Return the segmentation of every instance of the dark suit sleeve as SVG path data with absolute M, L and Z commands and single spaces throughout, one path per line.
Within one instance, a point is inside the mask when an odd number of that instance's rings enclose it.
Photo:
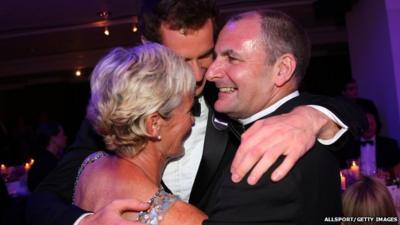
M 72 225 L 85 211 L 71 204 L 68 204 L 64 201 L 58 196 L 54 193 L 50 192 L 36 192 L 30 197 L 27 203 L 27 224 L 34 225 Z
M 349 132 L 352 137 L 356 137 L 360 136 L 363 131 L 367 129 L 368 125 L 368 122 L 365 115 L 359 107 L 355 104 L 343 98 L 335 98 L 324 96 L 311 95 L 306 93 L 302 94 L 307 96 L 308 100 L 307 104 L 312 104 L 321 106 L 326 108 L 334 114 L 345 124 L 349 127 Z
M 33 225 L 56 225 L 65 224 L 72 225 L 76 219 L 86 211 L 72 205 L 72 197 L 74 185 L 78 170 L 82 162 L 92 151 L 83 149 L 75 149 L 65 155 L 58 165 L 30 196 L 28 200 L 26 216 L 28 224 Z
M 30 170 L 29 169 L 27 180 L 27 184 L 30 191 L 32 191 L 36 189 L 36 188 L 45 177 L 57 166 L 58 160 L 56 157 L 49 152 L 48 151 L 44 151 L 37 159 Z

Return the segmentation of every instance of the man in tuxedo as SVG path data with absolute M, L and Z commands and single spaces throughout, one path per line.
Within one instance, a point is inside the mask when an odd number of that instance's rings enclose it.
M 221 165 L 225 149 L 217 149 L 215 144 L 226 135 L 225 131 L 216 130 L 213 126 L 215 115 L 212 106 L 213 88 L 207 84 L 204 75 L 213 58 L 216 12 L 213 1 L 207 0 L 194 1 L 190 0 L 153 0 L 144 2 L 143 12 L 140 19 L 144 41 L 153 41 L 161 43 L 185 58 L 192 67 L 197 82 L 196 93 L 201 108 L 191 135 L 185 144 L 185 156 L 179 160 L 175 161 L 168 165 L 164 174 L 163 179 L 169 189 L 191 203 L 200 207 L 205 200 L 204 191 L 211 187 Z M 353 113 L 348 111 L 346 106 L 333 104 L 326 100 L 309 104 L 319 104 L 328 108 L 336 115 L 341 115 L 342 129 L 338 132 L 338 126 L 313 107 L 304 106 L 284 115 L 262 120 L 246 135 L 246 141 L 242 142 L 240 154 L 232 168 L 232 179 L 237 183 L 251 170 L 247 180 L 254 185 L 261 176 L 280 155 L 287 155 L 274 173 L 269 175 L 275 180 L 280 180 L 295 163 L 309 148 L 317 137 L 329 139 L 335 135 L 334 139 L 348 129 L 344 124 L 348 124 L 353 119 Z M 91 223 L 106 224 L 121 222 L 128 224 L 126 221 L 118 220 L 119 211 L 132 209 L 136 206 L 132 203 L 127 209 L 128 202 L 118 200 L 118 204 L 110 204 L 111 207 L 82 218 L 84 211 L 67 203 L 71 202 L 74 183 L 78 168 L 85 157 L 92 152 L 101 148 L 101 141 L 95 140 L 97 136 L 85 121 L 73 150 L 63 158 L 55 172 L 48 177 L 31 197 L 28 206 L 28 221 L 32 224 L 78 224 L 82 225 Z M 352 132 L 357 133 L 360 127 L 349 127 Z M 340 123 L 336 116 L 331 117 Z M 269 145 L 273 140 L 275 145 Z
M 358 140 L 347 143 L 344 149 L 345 159 L 346 161 L 353 160 L 359 160 L 360 164 L 361 173 L 366 176 L 373 176 L 379 171 L 390 174 L 392 176 L 398 176 L 400 173 L 400 150 L 396 141 L 396 140 L 379 135 L 377 131 L 378 130 L 377 119 L 374 112 L 368 112 L 367 110 L 366 114 L 369 124 L 368 128 L 361 136 Z
M 356 80 L 352 78 L 351 78 L 347 80 L 346 80 L 344 85 L 342 89 L 342 96 L 354 103 L 362 110 L 365 112 L 369 112 L 373 114 L 376 119 L 376 127 L 378 134 L 380 131 L 381 127 L 381 123 L 379 114 L 376 106 L 374 102 L 371 100 L 364 98 L 359 97 L 358 85 Z
M 207 71 L 206 78 L 214 83 L 219 90 L 218 98 L 214 105 L 216 111 L 227 114 L 233 120 L 230 124 L 231 130 L 224 159 L 226 167 L 221 169 L 219 177 L 215 179 L 213 186 L 205 195 L 209 197 L 203 208 L 210 218 L 202 224 L 305 224 L 310 225 L 324 223 L 325 217 L 340 216 L 341 212 L 340 184 L 339 179 L 339 167 L 335 157 L 328 147 L 319 142 L 315 142 L 307 154 L 302 157 L 284 179 L 275 183 L 269 179 L 271 173 L 276 164 L 270 169 L 256 185 L 250 185 L 245 182 L 235 183 L 230 179 L 230 163 L 240 142 L 239 135 L 231 135 L 240 132 L 240 126 L 247 127 L 258 120 L 286 113 L 299 105 L 308 104 L 316 97 L 298 93 L 297 89 L 304 74 L 310 58 L 310 42 L 304 30 L 293 19 L 282 13 L 273 11 L 253 11 L 233 16 L 223 28 L 218 37 L 215 48 L 216 58 Z M 243 134 L 242 141 L 248 137 Z

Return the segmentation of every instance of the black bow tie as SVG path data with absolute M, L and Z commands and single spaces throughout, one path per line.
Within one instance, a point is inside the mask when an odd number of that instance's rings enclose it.
M 233 120 L 228 123 L 229 132 L 230 131 L 237 139 L 237 140 L 241 141 L 241 136 L 244 132 L 246 128 L 240 123 L 236 121 Z
M 198 98 L 195 98 L 193 104 L 191 111 L 192 111 L 193 116 L 198 117 L 200 116 L 201 112 L 201 105 Z
M 372 140 L 368 140 L 364 141 L 360 141 L 360 144 L 363 146 L 370 145 L 374 145 L 374 141 Z

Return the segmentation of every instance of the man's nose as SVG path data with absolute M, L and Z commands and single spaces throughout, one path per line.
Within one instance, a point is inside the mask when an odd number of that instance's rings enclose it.
M 222 66 L 216 59 L 209 67 L 206 73 L 206 79 L 210 81 L 214 81 L 219 78 L 223 75 L 222 68 Z
M 206 72 L 206 69 L 201 66 L 197 60 L 194 60 L 189 63 L 191 65 L 196 81 L 200 81 L 203 80 L 205 72 Z

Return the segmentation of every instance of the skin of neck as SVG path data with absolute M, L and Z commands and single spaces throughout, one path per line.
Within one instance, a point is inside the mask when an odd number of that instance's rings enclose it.
M 244 119 L 250 117 L 255 114 L 269 107 L 281 99 L 285 97 L 291 93 L 297 90 L 298 87 L 296 83 L 292 81 L 287 83 L 283 86 L 279 87 L 276 86 L 274 90 L 271 95 L 271 98 L 266 102 L 264 106 L 260 108 L 257 112 L 252 112 L 251 115 L 243 116 L 241 117 L 243 118 L 235 118 L 231 117 L 231 118 L 236 119 Z
M 162 174 L 167 162 L 167 157 L 164 156 L 161 151 L 156 148 L 156 145 L 152 142 L 148 142 L 142 150 L 136 155 L 132 157 L 124 156 L 120 156 L 129 161 L 138 167 L 154 184 L 158 186 L 161 181 Z

